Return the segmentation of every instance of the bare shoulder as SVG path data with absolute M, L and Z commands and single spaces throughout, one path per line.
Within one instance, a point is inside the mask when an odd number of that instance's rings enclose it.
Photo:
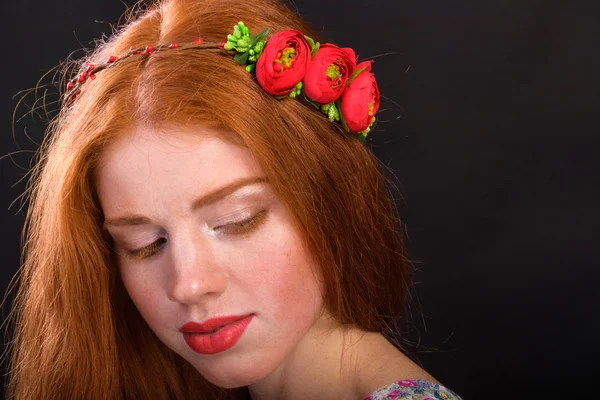
M 363 333 L 361 339 L 356 342 L 357 348 L 354 368 L 352 373 L 354 384 L 354 390 L 356 394 L 362 396 L 361 399 L 366 397 L 377 389 L 390 384 L 390 383 L 402 380 L 421 380 L 438 383 L 436 379 L 402 353 L 382 335 L 377 333 Z

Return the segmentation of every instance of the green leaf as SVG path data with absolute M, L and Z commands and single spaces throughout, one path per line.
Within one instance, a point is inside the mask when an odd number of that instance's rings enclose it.
M 234 61 L 239 64 L 244 65 L 245 65 L 247 61 L 249 56 L 249 52 L 247 50 L 247 52 L 235 54 Z
M 318 42 L 316 42 L 311 38 L 305 35 L 305 39 L 307 40 L 311 47 L 311 58 L 314 57 L 314 56 L 320 47 L 320 43 Z
M 250 45 L 250 47 L 253 47 L 268 34 L 269 30 L 269 28 L 266 28 L 257 35 L 255 37 L 254 35 L 250 35 L 251 40 Z
M 341 98 L 335 102 L 337 107 L 339 111 L 339 115 L 340 121 L 344 130 L 349 133 L 350 133 L 350 130 L 345 121 L 342 114 L 341 109 Z
M 317 41 L 313 48 L 311 54 L 311 58 L 315 56 L 315 55 L 319 49 L 320 47 L 320 43 L 318 42 Z
M 303 96 L 307 103 L 311 105 L 317 109 L 318 110 L 320 110 L 321 106 L 319 103 L 315 102 L 306 96 L 305 92 L 303 90 L 302 92 Z
M 352 75 L 349 79 L 346 86 L 349 86 L 352 81 L 362 72 L 366 69 L 365 68 L 362 68 L 355 70 Z
M 311 38 L 305 35 L 304 36 L 305 38 L 309 43 L 311 47 L 311 49 L 314 48 L 315 44 L 315 41 Z
M 340 120 L 342 124 L 343 129 L 347 132 L 350 133 L 350 130 L 345 121 L 341 115 L 340 113 Z

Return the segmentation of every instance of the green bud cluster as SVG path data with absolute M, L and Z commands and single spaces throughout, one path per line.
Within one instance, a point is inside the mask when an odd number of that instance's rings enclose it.
M 263 38 L 268 34 L 268 28 L 265 29 L 257 35 L 250 34 L 249 29 L 242 21 L 235 25 L 233 34 L 229 34 L 227 37 L 227 41 L 224 46 L 224 50 L 234 50 L 238 53 L 234 59 L 238 64 L 247 65 L 246 70 L 251 73 L 254 69 L 255 65 L 263 51 L 267 40 Z
M 302 82 L 300 82 L 293 88 L 292 92 L 289 95 L 289 97 L 294 99 L 299 96 L 302 92 L 302 88 L 303 86 Z
M 336 106 L 335 102 L 324 105 L 321 106 L 321 111 L 328 116 L 329 120 L 332 122 L 340 121 L 340 113 L 337 106 Z
M 250 43 L 250 35 L 249 28 L 245 26 L 243 22 L 240 22 L 234 26 L 234 33 L 227 36 L 227 42 L 224 47 L 225 50 L 232 50 L 234 49 L 238 52 L 243 53 L 248 51 L 248 47 Z
M 255 63 L 256 63 L 262 52 L 265 46 L 266 42 L 262 40 L 260 40 L 254 47 L 249 50 L 249 61 Z

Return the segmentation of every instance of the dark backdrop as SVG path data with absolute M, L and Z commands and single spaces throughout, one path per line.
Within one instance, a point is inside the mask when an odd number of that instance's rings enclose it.
M 362 59 L 391 52 L 398 53 L 377 58 L 373 66 L 383 95 L 381 122 L 370 140 L 373 151 L 401 179 L 403 200 L 397 199 L 410 239 L 407 243 L 412 260 L 417 260 L 413 301 L 404 331 L 409 350 L 436 378 L 468 399 L 542 398 L 542 393 L 571 394 L 588 389 L 597 394 L 592 381 L 600 353 L 595 340 L 600 336 L 597 259 L 598 185 L 598 136 L 600 20 L 597 2 L 521 0 L 406 1 L 402 0 L 341 1 L 297 0 L 296 6 L 323 38 L 355 49 Z M 17 124 L 13 138 L 11 123 L 17 92 L 34 86 L 40 76 L 76 50 L 109 31 L 125 8 L 120 0 L 105 0 L 101 2 L 23 0 L 2 4 L 2 111 L 0 145 L 0 210 L 2 242 L 1 287 L 3 293 L 19 264 L 20 233 L 24 213 L 18 198 L 24 190 L 23 176 L 45 128 L 40 118 L 26 117 Z M 27 112 L 26 106 L 17 111 L 18 118 Z

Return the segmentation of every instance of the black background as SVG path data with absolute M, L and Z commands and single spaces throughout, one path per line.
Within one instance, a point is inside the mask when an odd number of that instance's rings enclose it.
M 373 66 L 383 97 L 379 124 L 370 141 L 374 154 L 392 169 L 402 183 L 399 206 L 408 230 L 410 258 L 417 261 L 413 299 L 404 332 L 409 350 L 432 375 L 467 399 L 541 398 L 549 394 L 569 396 L 589 390 L 594 398 L 600 333 L 597 260 L 598 190 L 598 124 L 600 56 L 600 7 L 596 1 L 471 0 L 385 1 L 297 0 L 295 5 L 325 40 L 355 49 L 362 59 L 387 53 L 396 53 L 376 58 Z M 28 116 L 18 123 L 12 136 L 12 120 L 19 90 L 32 88 L 40 77 L 75 50 L 91 46 L 91 41 L 110 31 L 130 1 L 106 0 L 100 2 L 24 0 L 2 4 L 2 109 L 0 144 L 0 223 L 2 239 L 1 288 L 4 293 L 19 264 L 20 233 L 24 215 L 19 198 L 25 188 L 22 179 L 44 130 L 43 119 Z M 24 116 L 28 106 L 18 108 L 16 117 Z

